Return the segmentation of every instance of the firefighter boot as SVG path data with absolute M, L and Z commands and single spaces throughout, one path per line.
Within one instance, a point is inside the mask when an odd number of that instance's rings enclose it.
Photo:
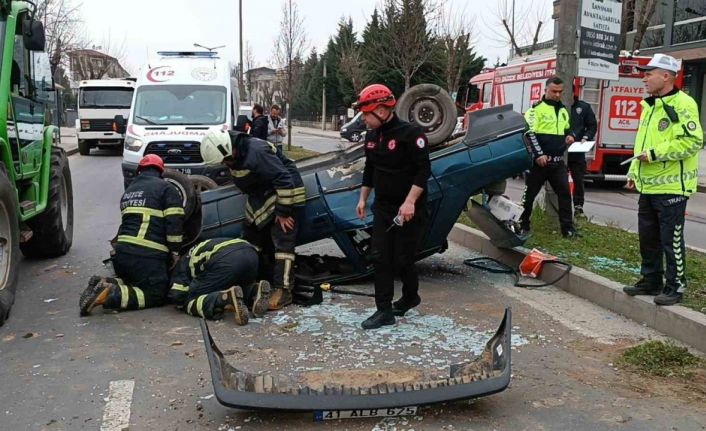
M 383 326 L 394 325 L 396 322 L 392 309 L 387 309 L 385 310 L 377 310 L 374 314 L 364 321 L 362 322 L 361 327 L 366 330 L 373 329 L 377 329 Z
M 261 280 L 256 284 L 256 288 L 254 300 L 252 306 L 252 310 L 253 315 L 257 318 L 263 317 L 268 310 L 271 294 L 271 288 L 269 282 L 265 280 Z
M 215 310 L 221 309 L 225 311 L 233 311 L 234 313 L 235 323 L 239 326 L 247 325 L 249 318 L 249 313 L 246 305 L 243 299 L 243 292 L 241 286 L 234 286 L 226 290 L 221 291 L 214 307 Z
M 421 298 L 417 295 L 415 299 L 409 300 L 403 297 L 397 301 L 393 302 L 392 307 L 392 311 L 393 315 L 399 317 L 403 317 L 406 313 L 408 311 L 413 308 L 417 306 L 421 303 Z
M 275 288 L 269 300 L 269 310 L 273 310 L 272 311 L 281 309 L 293 302 L 293 297 L 290 289 L 279 288 Z
M 111 291 L 115 284 L 109 282 L 104 278 L 93 276 L 89 280 L 88 285 L 81 295 L 79 300 L 80 310 L 80 316 L 88 316 L 94 308 L 105 303 Z
M 650 281 L 643 277 L 632 286 L 627 286 L 623 287 L 623 292 L 629 296 L 642 295 L 657 295 L 661 293 L 663 289 L 662 282 Z

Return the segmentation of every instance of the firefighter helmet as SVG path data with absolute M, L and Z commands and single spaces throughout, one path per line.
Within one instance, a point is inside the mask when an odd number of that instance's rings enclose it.
M 200 150 L 203 161 L 207 165 L 220 165 L 225 158 L 232 155 L 232 144 L 230 136 L 228 132 L 224 130 L 221 130 L 207 134 L 203 139 L 200 146 Z
M 389 88 L 381 84 L 373 84 L 364 88 L 360 93 L 357 102 L 353 103 L 353 108 L 365 112 L 372 112 L 379 106 L 385 106 L 391 108 L 395 106 L 396 100 L 394 95 Z
M 158 155 L 154 154 L 148 154 L 141 159 L 138 165 L 137 172 L 141 172 L 144 168 L 152 167 L 157 168 L 162 174 L 165 168 L 163 160 Z

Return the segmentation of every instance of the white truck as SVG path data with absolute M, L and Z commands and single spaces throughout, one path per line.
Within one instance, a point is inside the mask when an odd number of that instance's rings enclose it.
M 124 135 L 115 131 L 113 127 L 113 119 L 118 115 L 128 117 L 136 81 L 132 79 L 112 79 L 108 80 L 85 80 L 80 82 L 77 102 L 78 112 L 78 118 L 76 122 L 76 130 L 80 155 L 89 155 L 91 148 L 117 147 L 122 148 L 124 141 Z
M 122 168 L 125 187 L 134 179 L 139 161 L 144 155 L 155 154 L 161 157 L 167 167 L 189 175 L 200 175 L 207 176 L 218 184 L 225 184 L 230 180 L 227 168 L 205 166 L 200 155 L 200 143 L 204 136 L 213 131 L 234 129 L 239 109 L 239 97 L 237 81 L 230 76 L 230 64 L 216 52 L 186 51 L 170 52 L 158 52 L 159 58 L 145 67 L 138 77 L 131 111 L 128 118 L 116 117 L 114 121 L 118 130 L 126 132 Z

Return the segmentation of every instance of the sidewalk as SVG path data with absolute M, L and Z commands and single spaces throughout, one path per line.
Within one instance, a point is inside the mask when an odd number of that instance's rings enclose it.
M 68 156 L 78 153 L 78 141 L 77 141 L 75 128 L 65 127 L 60 128 L 61 142 L 61 146 L 66 152 Z

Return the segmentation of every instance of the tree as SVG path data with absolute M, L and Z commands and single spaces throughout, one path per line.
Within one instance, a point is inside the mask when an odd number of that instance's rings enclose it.
M 471 45 L 472 41 L 471 33 L 471 29 L 475 27 L 475 18 L 467 18 L 465 11 L 458 11 L 450 10 L 441 21 L 438 39 L 440 56 L 439 61 L 443 67 L 444 87 L 450 94 L 458 90 L 461 83 L 461 78 L 467 66 L 475 60 L 475 55 L 472 51 Z
M 489 27 L 491 38 L 510 46 L 516 56 L 531 55 L 537 48 L 544 24 L 548 19 L 544 5 L 536 0 L 514 1 L 510 4 L 505 0 L 499 0 L 495 16 L 497 21 Z
M 288 105 L 291 105 L 292 97 L 295 84 L 299 77 L 297 72 L 301 70 L 301 59 L 307 46 L 307 38 L 304 26 L 304 21 L 299 13 L 296 1 L 290 0 L 285 0 L 282 9 L 282 18 L 280 22 L 280 33 L 276 41 L 275 48 L 275 61 L 279 67 L 285 69 L 286 79 L 282 92 L 284 99 Z M 287 140 L 288 149 L 291 149 L 291 132 L 290 109 L 287 109 L 287 125 L 288 129 Z
M 52 74 L 55 75 L 58 67 L 68 68 L 68 53 L 81 47 L 83 43 L 80 31 L 83 23 L 80 14 L 80 4 L 76 5 L 70 0 L 39 0 L 37 3 L 37 9 L 35 18 L 43 23 L 45 29 L 46 39 L 46 47 L 45 49 L 49 56 Z
M 350 104 L 366 83 L 368 72 L 365 65 L 362 50 L 360 45 L 353 30 L 353 22 L 350 16 L 347 21 L 343 19 L 339 22 L 339 30 L 335 40 L 335 44 L 340 67 L 339 80 L 339 89 L 342 93 L 345 104 Z
M 635 2 L 628 2 L 625 9 L 628 9 L 628 13 L 632 13 L 634 17 L 635 29 L 636 31 L 632 47 L 633 51 L 640 48 L 643 40 L 657 7 L 659 0 L 641 0 L 639 8 L 635 8 Z
M 249 71 L 255 68 L 255 60 L 253 51 L 251 45 L 246 41 L 245 53 L 244 66 L 244 70 L 246 78 L 246 88 L 247 94 L 241 95 L 241 100 L 251 100 L 252 98 L 253 83 L 251 81 Z

